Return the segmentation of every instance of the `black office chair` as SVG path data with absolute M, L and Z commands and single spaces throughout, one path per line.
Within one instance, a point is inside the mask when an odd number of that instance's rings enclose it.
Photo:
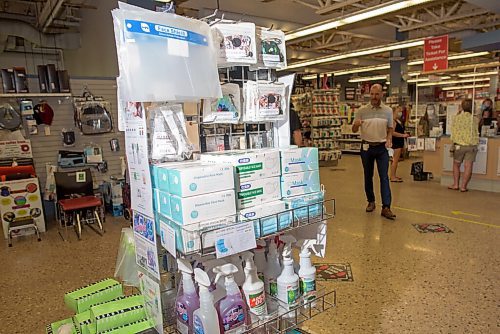
M 55 172 L 56 194 L 57 199 L 56 204 L 56 213 L 61 227 L 64 226 L 67 234 L 67 227 L 73 225 L 79 240 L 81 240 L 82 226 L 87 225 L 102 237 L 104 230 L 99 213 L 101 209 L 102 203 L 101 199 L 94 195 L 92 174 L 89 168 L 84 170 L 67 172 Z M 93 227 L 94 222 L 98 225 L 98 230 Z

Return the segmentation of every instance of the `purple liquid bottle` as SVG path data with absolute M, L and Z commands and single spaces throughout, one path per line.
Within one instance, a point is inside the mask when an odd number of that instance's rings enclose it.
M 178 268 L 182 275 L 182 281 L 179 287 L 175 305 L 176 309 L 177 325 L 177 330 L 183 334 L 193 334 L 193 312 L 200 307 L 199 298 L 191 275 L 193 272 L 191 265 L 186 259 L 178 259 Z

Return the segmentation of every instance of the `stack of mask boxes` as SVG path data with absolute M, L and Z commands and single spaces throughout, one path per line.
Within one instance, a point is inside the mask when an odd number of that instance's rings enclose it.
M 214 247 L 214 241 L 215 233 L 208 232 L 218 228 L 234 224 L 236 211 L 235 202 L 233 167 L 229 164 L 209 164 L 198 161 L 194 161 L 181 163 L 169 163 L 152 166 L 153 192 L 153 198 L 157 224 L 162 243 L 165 247 L 166 232 L 168 228 L 175 230 L 176 249 L 184 254 Z
M 226 163 L 234 166 L 236 204 L 239 222 L 253 220 L 256 238 L 274 233 L 290 225 L 290 214 L 282 214 L 285 209 L 285 204 L 281 199 L 280 160 L 279 150 L 275 149 L 263 149 L 259 150 L 248 150 L 216 152 L 201 154 L 201 160 L 210 163 Z
M 293 209 L 293 217 L 295 221 L 303 222 L 321 216 L 323 207 L 324 194 L 321 190 L 319 172 L 318 149 L 311 147 L 305 147 L 301 148 L 289 148 L 280 150 L 281 166 L 281 182 L 282 196 L 288 210 Z

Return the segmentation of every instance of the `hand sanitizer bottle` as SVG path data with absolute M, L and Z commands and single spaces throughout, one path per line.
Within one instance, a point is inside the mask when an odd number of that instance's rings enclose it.
M 193 273 L 191 265 L 186 259 L 177 259 L 178 268 L 182 275 L 182 281 L 180 285 L 176 301 L 177 330 L 183 334 L 190 334 L 194 332 L 192 330 L 193 326 L 193 311 L 199 308 L 199 300 L 191 274 Z
M 220 334 L 219 320 L 217 312 L 214 306 L 213 297 L 209 290 L 211 283 L 207 274 L 202 270 L 198 268 L 194 269 L 195 275 L 195 279 L 199 286 L 200 292 L 200 301 L 199 299 L 200 306 L 197 310 L 193 312 L 193 323 L 192 332 L 195 334 Z
M 257 275 L 257 269 L 253 261 L 253 254 L 249 252 L 244 252 L 243 255 L 245 262 L 245 272 L 246 278 L 242 288 L 244 293 L 247 304 L 251 313 L 258 316 L 267 314 L 267 308 L 265 296 L 264 286 L 264 282 L 259 279 Z
M 297 299 L 299 295 L 299 278 L 297 274 L 295 274 L 293 265 L 294 263 L 292 256 L 292 243 L 296 242 L 296 240 L 293 236 L 289 235 L 284 236 L 279 238 L 285 243 L 283 250 L 283 270 L 281 274 L 277 279 L 278 299 L 285 303 L 289 309 L 297 305 Z
M 264 280 L 265 286 L 265 291 L 270 295 L 277 298 L 277 279 L 280 274 L 282 270 L 279 260 L 276 243 L 272 240 L 269 245 L 268 259 L 265 271 L 264 272 L 265 282 Z
M 235 281 L 234 275 L 238 270 L 236 266 L 232 264 L 224 264 L 224 265 L 213 268 L 213 272 L 217 274 L 216 279 L 217 282 L 220 276 L 225 276 L 225 286 L 226 296 L 220 300 L 217 310 L 218 310 L 220 324 L 222 333 L 237 333 L 245 331 L 246 317 L 246 306 L 241 294 L 240 290 Z

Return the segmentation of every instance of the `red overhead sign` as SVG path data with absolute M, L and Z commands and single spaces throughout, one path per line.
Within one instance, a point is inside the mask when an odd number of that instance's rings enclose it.
M 446 70 L 448 67 L 448 35 L 444 35 L 437 37 L 427 38 L 424 43 L 424 57 L 423 72 L 432 72 Z

